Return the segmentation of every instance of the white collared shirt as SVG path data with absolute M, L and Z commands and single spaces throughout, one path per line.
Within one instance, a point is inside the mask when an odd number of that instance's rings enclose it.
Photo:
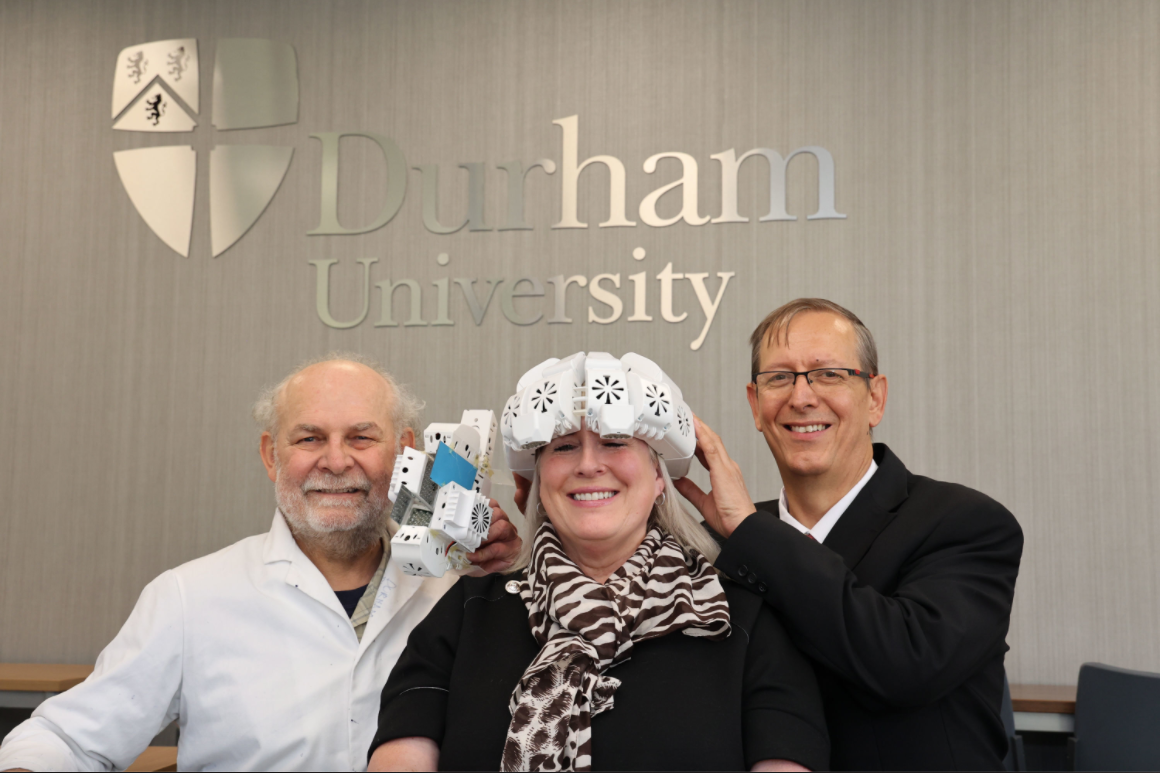
M 780 520 L 789 524 L 802 533 L 811 535 L 818 543 L 823 542 L 846 510 L 877 470 L 877 463 L 872 458 L 870 467 L 865 474 L 853 488 L 848 491 L 810 530 L 790 514 L 787 505 L 785 489 L 782 488 L 779 499 L 779 512 Z
M 366 770 L 368 749 L 376 731 L 381 691 L 411 632 L 458 577 L 426 578 L 405 575 L 396 561 L 388 560 L 361 642 L 336 595 L 320 571 L 299 548 L 281 514 L 276 511 L 271 530 L 161 574 L 147 586 L 121 631 L 99 656 L 93 674 L 81 684 L 42 703 L 30 719 L 12 730 L 0 748 L 0 770 L 20 766 L 36 770 L 124 770 L 146 747 L 154 735 L 176 718 L 179 722 L 178 770 Z

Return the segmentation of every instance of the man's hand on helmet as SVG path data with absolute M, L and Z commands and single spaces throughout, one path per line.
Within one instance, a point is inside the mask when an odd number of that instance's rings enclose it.
M 757 510 L 749 494 L 739 466 L 728 454 L 719 436 L 698 418 L 694 417 L 697 440 L 696 457 L 709 472 L 711 488 L 708 494 L 687 477 L 674 481 L 674 485 L 679 492 L 694 505 L 711 528 L 725 537 L 729 537 L 741 522 Z

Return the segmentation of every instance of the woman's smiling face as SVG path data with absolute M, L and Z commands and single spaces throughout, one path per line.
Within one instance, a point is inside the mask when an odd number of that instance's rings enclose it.
M 540 499 L 569 556 L 582 563 L 598 558 L 626 560 L 643 541 L 654 502 L 664 489 L 664 482 L 657 465 L 653 462 L 647 444 L 638 439 L 605 439 L 585 428 L 575 433 L 557 438 L 545 447 L 538 460 L 539 492 Z

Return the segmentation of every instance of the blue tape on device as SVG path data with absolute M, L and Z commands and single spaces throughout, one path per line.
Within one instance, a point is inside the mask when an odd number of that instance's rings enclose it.
M 477 471 L 473 465 L 450 448 L 447 444 L 440 442 L 437 449 L 435 459 L 430 472 L 431 480 L 441 487 L 455 481 L 469 491 L 473 488 Z

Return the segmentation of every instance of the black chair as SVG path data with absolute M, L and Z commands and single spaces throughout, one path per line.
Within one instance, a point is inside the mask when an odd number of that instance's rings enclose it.
M 1160 674 L 1130 670 L 1088 662 L 1081 667 L 1078 680 L 1073 749 L 1074 769 L 1078 771 L 1099 770 L 1160 770 L 1160 738 L 1157 734 L 1157 722 L 1160 715 Z
M 1005 674 L 1001 709 L 1001 715 L 1008 740 L 1008 749 L 1007 754 L 1003 761 L 1004 769 L 1008 771 L 1027 771 L 1023 740 L 1015 730 L 1013 705 L 1008 681 Z

